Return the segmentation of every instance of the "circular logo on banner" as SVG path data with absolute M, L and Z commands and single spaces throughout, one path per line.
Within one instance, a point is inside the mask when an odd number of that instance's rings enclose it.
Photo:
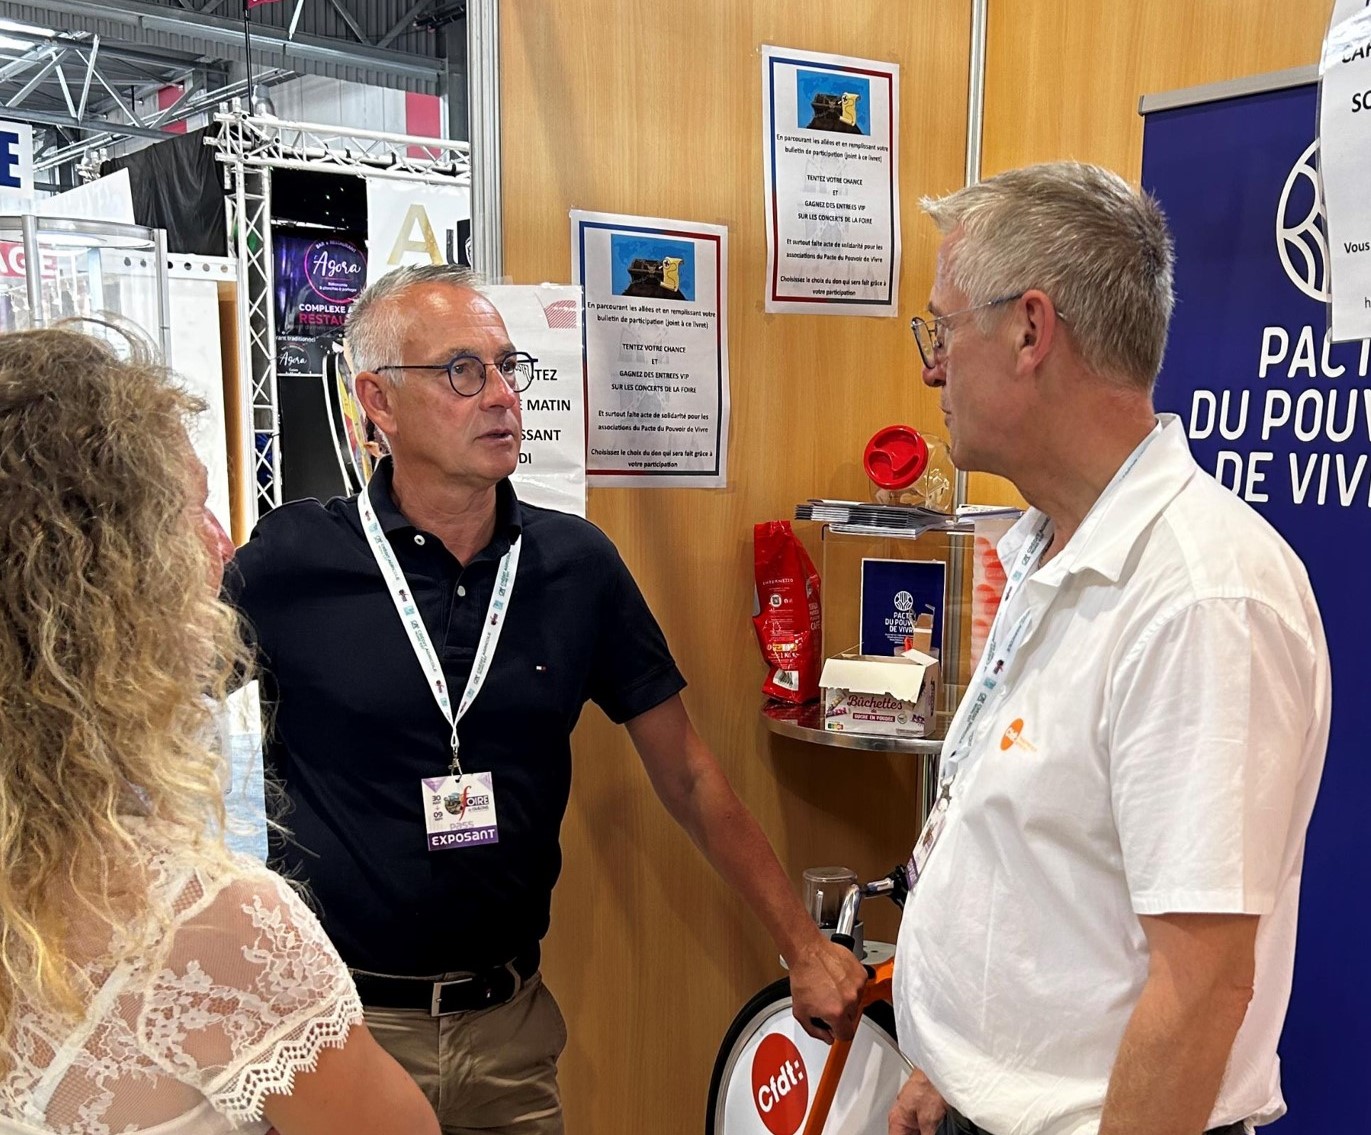
M 334 240 L 312 242 L 304 253 L 305 278 L 310 288 L 321 298 L 335 303 L 346 304 L 354 300 L 364 287 L 366 278 L 365 258 L 361 251 L 349 243 Z
M 1329 301 L 1328 278 L 1328 253 L 1326 237 L 1326 220 L 1319 177 L 1315 160 L 1318 146 L 1317 139 L 1309 145 L 1291 169 L 1282 191 L 1275 220 L 1276 240 L 1280 260 L 1291 282 L 1310 298 L 1324 302 Z
M 914 602 L 912 594 L 906 590 L 901 590 L 895 594 L 893 601 L 897 611 L 902 612 L 908 612 L 912 609 Z
M 773 1033 L 762 1040 L 753 1058 L 752 1079 L 753 1098 L 759 1117 L 771 1135 L 795 1135 L 804 1120 L 808 1105 L 808 1083 L 803 1059 L 796 1045 L 785 1034 Z

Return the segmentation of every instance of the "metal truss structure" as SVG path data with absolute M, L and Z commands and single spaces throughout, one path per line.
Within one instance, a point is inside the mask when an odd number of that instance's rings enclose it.
M 443 77 L 443 60 L 435 56 L 431 30 L 461 15 L 439 0 L 283 0 L 255 8 L 251 13 L 252 53 L 263 62 L 273 62 L 303 72 L 428 91 Z M 85 31 L 107 31 L 150 48 L 189 51 L 242 63 L 246 56 L 241 0 L 12 0 L 19 18 Z
M 160 139 L 171 135 L 166 127 L 205 109 L 213 86 L 215 99 L 232 97 L 233 92 L 223 90 L 227 75 L 222 69 L 187 57 L 148 52 L 121 40 L 109 40 L 86 32 L 60 31 L 38 34 L 7 28 L 0 37 L 0 116 L 40 126 L 43 135 L 35 168 L 44 171 L 71 159 L 66 153 L 82 133 L 100 132 L 105 145 L 118 135 Z M 167 86 L 180 86 L 183 92 L 177 103 L 150 115 L 137 113 L 138 101 Z M 64 154 L 57 161 L 49 160 L 55 151 Z
M 253 76 L 251 83 L 243 80 L 210 90 L 197 89 L 195 76 L 185 84 L 181 94 L 173 104 L 151 116 L 136 119 L 131 123 L 118 123 L 104 130 L 99 129 L 104 123 L 97 121 L 76 121 L 70 124 L 79 130 L 99 130 L 67 145 L 46 147 L 35 159 L 35 171 L 42 172 L 60 167 L 70 162 L 78 162 L 92 154 L 97 158 L 123 137 L 147 137 L 159 140 L 176 136 L 168 127 L 201 114 L 212 113 L 235 100 L 247 100 L 252 90 L 281 83 L 296 77 L 296 72 L 280 69 L 272 69 L 262 74 Z
M 217 115 L 218 132 L 209 139 L 230 171 L 229 227 L 240 269 L 239 316 L 241 366 L 248 380 L 259 514 L 282 503 L 280 424 L 276 360 L 271 191 L 272 169 L 301 169 L 313 172 L 402 179 L 449 186 L 470 185 L 470 149 L 464 142 L 292 122 L 235 112 Z

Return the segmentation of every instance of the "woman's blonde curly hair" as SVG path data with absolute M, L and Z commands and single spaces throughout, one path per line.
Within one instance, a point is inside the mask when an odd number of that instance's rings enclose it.
M 69 948 L 74 930 L 109 926 L 115 954 L 140 947 L 119 929 L 140 924 L 149 906 L 135 813 L 142 812 L 210 857 L 223 856 L 223 762 L 214 725 L 214 707 L 244 663 L 234 615 L 209 588 L 210 554 L 199 537 L 199 500 L 192 499 L 187 424 L 202 407 L 162 367 L 124 361 L 100 341 L 68 330 L 45 330 L 0 335 L 0 908 L 0 1052 L 20 1000 L 74 1015 L 85 1007 L 79 965 Z

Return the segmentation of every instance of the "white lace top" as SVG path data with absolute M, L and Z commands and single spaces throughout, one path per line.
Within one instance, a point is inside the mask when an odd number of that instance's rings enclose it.
M 322 1048 L 341 1045 L 363 1013 L 349 974 L 315 918 L 289 886 L 249 857 L 236 857 L 231 871 L 192 862 L 193 856 L 156 839 L 147 820 L 155 913 L 147 933 L 148 948 L 124 966 L 88 966 L 88 1012 L 78 1027 L 20 1003 L 6 1044 L 9 1068 L 0 1081 L 0 1135 L 124 1135 L 220 1135 L 267 1132 L 262 1106 L 267 1095 L 288 1092 L 297 1071 L 312 1069 Z

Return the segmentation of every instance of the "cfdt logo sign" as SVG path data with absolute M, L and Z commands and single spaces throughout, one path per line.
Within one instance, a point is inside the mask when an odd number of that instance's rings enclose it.
M 1309 145 L 1291 169 L 1282 191 L 1275 218 L 1276 240 L 1280 260 L 1291 282 L 1310 298 L 1322 302 L 1329 301 L 1326 222 L 1321 183 L 1316 163 L 1318 140 Z
M 310 287 L 320 298 L 336 303 L 351 303 L 365 286 L 366 274 L 365 258 L 361 251 L 352 245 L 341 241 L 331 240 L 314 242 L 308 246 L 304 255 L 305 276 Z
M 775 1033 L 763 1038 L 754 1056 L 752 1067 L 752 1095 L 759 1117 L 771 1135 L 794 1135 L 801 1128 L 808 1106 L 808 1085 L 803 1058 L 795 1045 L 786 1035 Z

